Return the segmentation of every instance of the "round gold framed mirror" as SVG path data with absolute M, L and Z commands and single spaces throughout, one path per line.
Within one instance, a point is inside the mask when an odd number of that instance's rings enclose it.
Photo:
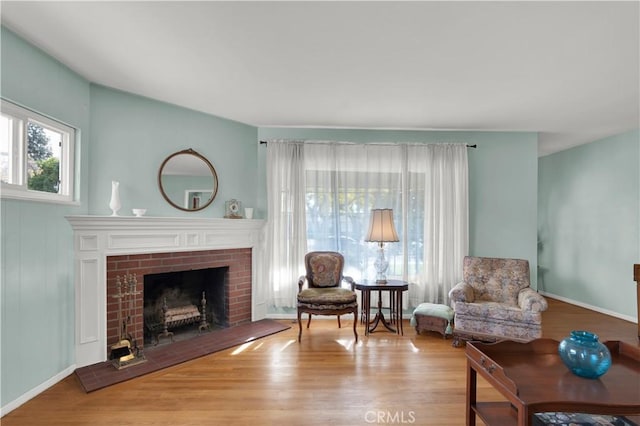
M 218 180 L 216 172 L 212 164 L 203 156 L 194 150 L 190 148 L 172 154 L 165 159 L 159 168 L 158 177 L 158 183 L 161 194 L 168 203 L 178 209 L 185 211 L 198 211 L 204 209 L 212 203 L 217 193 L 218 187 Z

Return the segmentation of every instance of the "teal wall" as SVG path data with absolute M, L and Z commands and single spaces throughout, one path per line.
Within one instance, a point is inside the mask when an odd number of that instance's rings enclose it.
M 536 288 L 537 247 L 537 171 L 538 161 L 536 133 L 505 132 L 400 131 L 332 129 L 279 128 L 260 128 L 258 135 L 261 140 L 280 139 L 333 140 L 361 143 L 375 142 L 456 143 L 477 144 L 477 149 L 469 149 L 469 255 L 493 257 L 509 257 L 526 259 L 530 262 L 532 286 Z M 263 144 L 260 149 L 259 168 L 263 173 L 266 150 Z M 260 192 L 267 191 L 264 186 Z
M 540 267 L 539 288 L 551 294 L 627 316 L 632 319 L 636 317 L 635 285 L 633 281 L 633 264 L 640 262 L 640 231 L 639 227 L 640 177 L 639 167 L 640 147 L 640 132 L 636 130 L 631 132 L 607 138 L 541 158 L 539 162 L 539 259 Z
M 72 230 L 64 216 L 87 213 L 86 197 L 89 189 L 85 178 L 78 182 L 80 202 L 78 206 L 2 199 L 1 204 L 1 304 L 0 403 L 3 407 L 70 367 L 74 362 L 74 316 L 73 247 Z M 1 97 L 62 121 L 80 130 L 76 153 L 79 157 L 82 177 L 88 177 L 88 152 L 90 128 L 89 106 L 90 102 L 89 83 L 61 64 L 25 42 L 6 29 L 1 28 Z
M 120 181 L 119 189 L 122 205 L 119 215 L 132 216 L 131 208 L 147 208 L 147 216 L 223 217 L 225 201 L 234 198 L 242 201 L 245 207 L 253 206 L 257 197 L 256 191 L 257 173 L 257 128 L 169 104 L 96 85 L 91 85 L 91 95 L 92 147 L 90 159 L 91 168 L 90 177 L 89 214 L 110 215 L 109 203 L 111 192 L 111 180 Z M 196 150 L 210 161 L 216 170 L 219 179 L 217 196 L 211 205 L 199 212 L 184 212 L 169 205 L 159 191 L 157 181 L 158 170 L 166 157 L 173 153 L 188 148 Z M 260 218 L 260 212 L 256 211 L 254 218 Z

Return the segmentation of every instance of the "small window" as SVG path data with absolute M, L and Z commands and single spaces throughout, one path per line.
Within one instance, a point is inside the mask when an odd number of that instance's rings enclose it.
M 75 129 L 66 125 L 6 101 L 2 99 L 0 117 L 0 179 L 2 186 L 2 198 L 12 198 L 61 202 L 73 202 L 74 174 L 74 153 Z

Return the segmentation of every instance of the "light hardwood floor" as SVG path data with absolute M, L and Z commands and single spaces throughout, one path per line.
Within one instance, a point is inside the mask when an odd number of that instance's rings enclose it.
M 344 317 L 342 328 L 338 330 L 336 320 L 313 319 L 310 330 L 304 329 L 301 343 L 297 342 L 297 324 L 290 321 L 291 329 L 242 346 L 220 352 L 88 394 L 84 393 L 75 376 L 70 376 L 2 418 L 2 426 L 25 425 L 230 425 L 378 425 L 382 424 L 463 425 L 465 417 L 466 362 L 463 348 L 452 348 L 451 342 L 434 333 L 417 335 L 405 320 L 404 337 L 381 331 L 365 337 L 363 327 L 358 325 L 359 341 L 354 343 L 350 320 Z M 548 298 L 550 307 L 543 317 L 544 336 L 560 340 L 572 329 L 586 329 L 596 333 L 604 340 L 623 340 L 638 345 L 637 325 Z M 478 399 L 501 400 L 501 396 L 480 378 Z

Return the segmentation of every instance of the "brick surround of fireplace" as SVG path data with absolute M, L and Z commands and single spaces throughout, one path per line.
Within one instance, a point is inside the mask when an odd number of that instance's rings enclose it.
M 119 340 L 118 305 L 116 278 L 135 273 L 137 280 L 136 290 L 140 293 L 134 298 L 131 320 L 127 330 L 137 342 L 139 347 L 143 347 L 143 303 L 144 275 L 171 272 L 209 268 L 228 267 L 226 298 L 225 302 L 228 315 L 227 322 L 230 327 L 251 322 L 252 254 L 252 248 L 242 248 L 238 249 L 229 249 L 160 253 L 153 253 L 107 256 L 106 262 L 107 306 L 107 349 Z

